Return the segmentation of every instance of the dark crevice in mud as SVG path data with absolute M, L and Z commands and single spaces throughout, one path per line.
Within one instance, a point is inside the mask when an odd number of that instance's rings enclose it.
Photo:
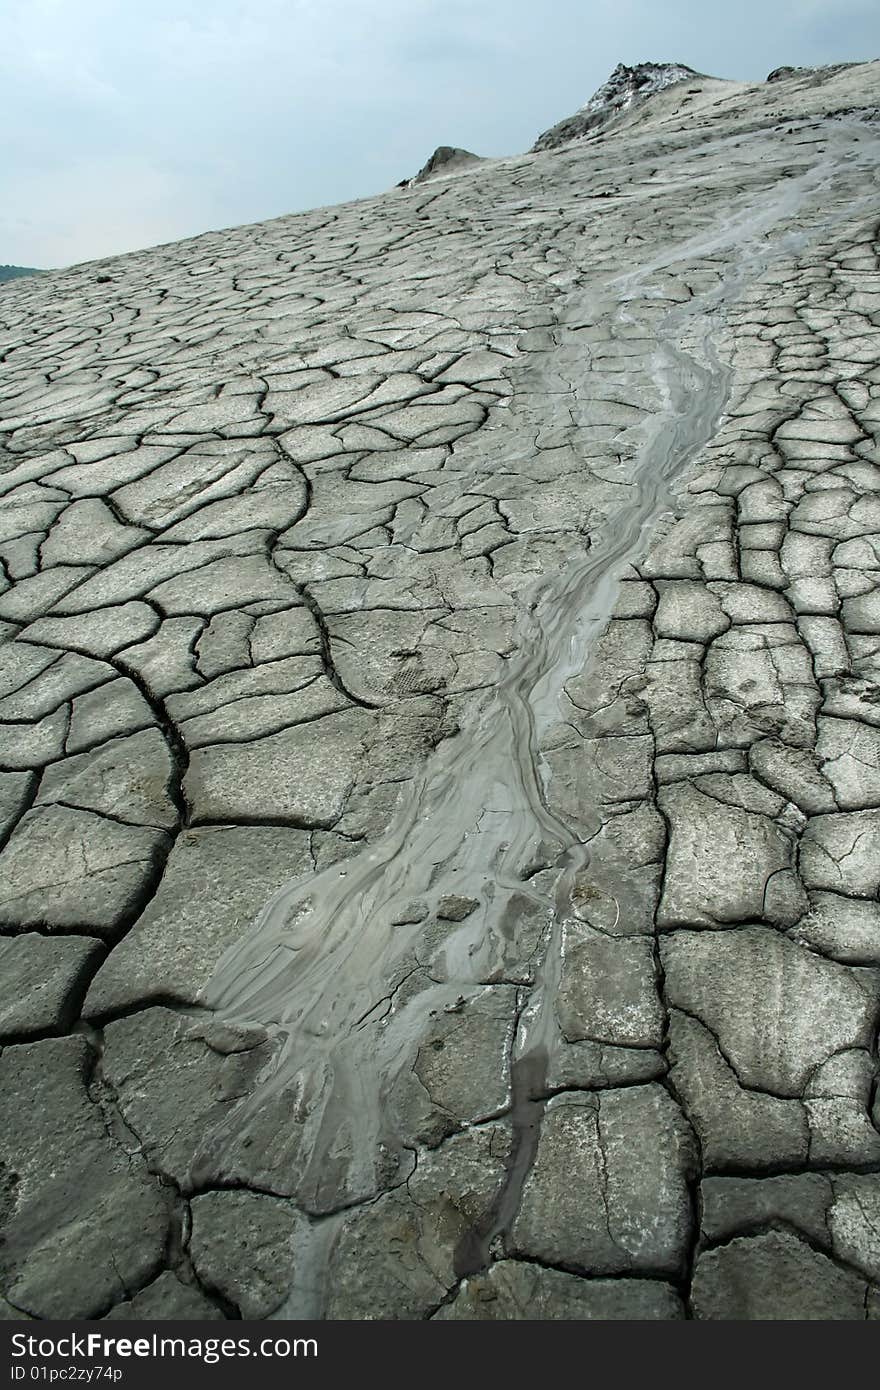
M 622 1281 L 652 1284 L 659 1282 L 669 1283 L 675 1286 L 676 1280 L 675 1275 L 668 1270 L 657 1270 L 641 1268 L 618 1270 L 585 1270 L 581 1267 L 557 1263 L 534 1256 L 517 1254 L 511 1258 L 515 1263 L 546 1270 L 565 1273 L 581 1279 L 587 1282 L 602 1281 L 620 1282 Z
M 192 1258 L 190 1247 L 192 1228 L 191 1193 L 187 1199 L 178 1194 L 174 1210 L 175 1219 L 170 1227 L 167 1257 L 169 1264 L 180 1281 L 191 1285 L 227 1320 L 242 1320 L 241 1309 L 219 1289 L 200 1274 Z
M 548 1101 L 559 1096 L 586 1096 L 593 1095 L 599 1098 L 607 1090 L 631 1090 L 662 1082 L 667 1074 L 660 1065 L 657 1071 L 648 1075 L 638 1076 L 631 1079 L 622 1079 L 618 1077 L 608 1081 L 594 1080 L 584 1084 L 568 1083 L 554 1087 L 549 1085 L 540 1099 Z M 656 1049 L 661 1065 L 663 1063 L 662 1054 Z M 653 1051 L 655 1049 L 643 1049 Z
M 176 833 L 162 832 L 146 854 L 115 867 L 124 867 L 127 862 L 142 866 L 143 876 L 141 883 L 131 891 L 124 906 L 120 908 L 111 924 L 98 927 L 92 924 L 66 923 L 61 927 L 45 919 L 0 923 L 0 937 L 17 937 L 34 932 L 48 937 L 85 936 L 99 941 L 111 949 L 128 933 L 155 895 L 163 876 L 165 867 Z M 78 807 L 82 814 L 98 820 L 104 819 L 99 813 Z
M 332 651 L 331 638 L 324 614 L 316 600 L 309 590 L 307 585 L 297 584 L 296 588 L 305 606 L 312 615 L 319 633 L 321 650 L 320 654 L 324 674 L 330 683 L 350 702 L 362 708 L 375 710 L 381 708 L 379 704 L 356 695 L 346 686 L 335 666 Z
M 38 1321 L 43 1320 L 40 1316 L 11 1301 L 8 1291 L 4 1291 L 2 1296 L 4 1301 L 12 1311 L 20 1314 L 21 1320 L 29 1320 Z
M 108 1138 L 122 1149 L 129 1160 L 138 1159 L 149 1169 L 145 1159 L 143 1142 L 128 1122 L 121 1107 L 116 1090 L 105 1074 L 104 1065 L 105 1040 L 103 1030 L 99 1027 L 82 1023 L 77 1030 L 84 1040 L 88 1049 L 88 1062 L 84 1080 L 89 1097 L 100 1112 Z M 150 1170 L 164 1188 L 170 1185 L 166 1175 Z
M 178 814 L 180 828 L 185 828 L 189 823 L 191 811 L 186 799 L 183 787 L 184 780 L 189 764 L 189 755 L 186 745 L 173 721 L 168 714 L 164 700 L 155 694 L 140 672 L 120 657 L 113 664 L 116 673 L 131 681 L 148 706 L 169 750 L 175 775 L 168 792 Z
M 675 1083 L 671 1053 L 671 1013 L 666 984 L 666 977 L 660 945 L 661 934 L 655 918 L 665 891 L 668 869 L 668 848 L 671 840 L 672 828 L 668 816 L 658 803 L 659 787 L 655 770 L 652 774 L 653 792 L 652 804 L 663 821 L 665 849 L 660 880 L 657 886 L 652 938 L 652 959 L 655 987 L 662 1009 L 663 1025 L 660 1049 L 667 1070 L 656 1078 L 676 1105 L 690 1133 L 694 1160 L 691 1170 L 685 1174 L 690 1212 L 690 1225 L 683 1266 L 679 1271 L 677 1281 L 687 1320 L 695 1317 L 690 1294 L 702 1231 L 702 1182 L 704 1175 L 704 1159 L 702 1142 L 688 1108 Z M 656 761 L 655 751 L 652 768 Z
M 126 1287 L 124 1299 L 116 1301 L 98 1317 L 123 1307 L 148 1290 L 163 1273 L 172 1273 L 181 1285 L 194 1289 L 226 1320 L 238 1320 L 242 1314 L 222 1294 L 205 1284 L 201 1279 L 189 1255 L 189 1240 L 191 1229 L 191 1215 L 188 1200 L 183 1197 L 170 1185 L 165 1192 L 169 1199 L 168 1228 L 162 1267 L 153 1270 L 137 1284 Z
M 792 1162 L 788 1159 L 777 1162 L 768 1161 L 758 1166 L 735 1162 L 707 1163 L 704 1172 L 704 1178 L 738 1178 L 759 1180 L 772 1178 L 814 1175 L 833 1177 L 880 1174 L 880 1160 L 851 1160 L 836 1162 L 822 1160 L 815 1162 Z
M 226 747 L 247 747 L 293 729 L 299 729 L 344 712 L 346 706 L 334 706 L 313 714 L 287 720 L 281 720 L 276 724 L 268 725 L 256 733 L 236 737 L 227 733 L 212 739 L 198 742 L 193 740 L 192 751 L 197 753 L 207 749 Z M 282 699 L 291 695 L 300 695 L 321 677 L 316 676 L 308 685 L 293 691 L 254 697 L 242 696 L 242 700 L 255 698 L 267 702 L 275 698 Z M 228 706 L 219 706 L 217 711 L 211 711 L 207 717 L 213 717 L 214 713 L 224 714 Z M 236 701 L 230 701 L 229 705 L 233 705 Z M 184 727 L 187 721 L 183 721 Z
M 0 923 L 0 939 L 18 937 L 30 934 L 36 934 L 53 939 L 69 937 L 85 937 L 111 948 L 118 939 L 117 929 L 98 928 L 90 924 L 74 923 L 62 927 L 43 921 L 12 922 L 8 921 Z
M 97 1011 L 90 1013 L 88 1022 L 82 1021 L 75 1027 L 87 1031 L 93 1028 L 103 1028 L 112 1023 L 137 1016 L 151 1009 L 160 1008 L 196 1022 L 201 1019 L 210 1019 L 214 1017 L 213 1012 L 199 1005 L 171 994 L 158 992 L 143 996 L 131 1004 L 121 1008 L 111 1008 L 105 1011 Z
M 442 1309 L 452 1305 L 456 1300 L 465 1282 L 463 1278 L 452 1284 L 441 1298 L 425 1310 L 420 1319 L 424 1321 L 434 1320 Z
M 89 1049 L 89 1061 L 84 1078 L 88 1095 L 100 1112 L 108 1138 L 126 1154 L 129 1164 L 141 1165 L 154 1179 L 163 1195 L 167 1209 L 168 1224 L 163 1263 L 175 1273 L 182 1283 L 194 1285 L 226 1318 L 240 1318 L 240 1312 L 221 1295 L 203 1285 L 190 1257 L 191 1211 L 188 1198 L 173 1179 L 150 1159 L 149 1149 L 126 1116 L 117 1091 L 107 1076 L 104 1067 L 104 1034 L 101 1028 L 83 1024 L 81 1030 Z M 163 1271 L 161 1264 L 153 1269 L 137 1288 L 125 1288 L 125 1301 L 129 1301 L 138 1293 L 150 1286 Z
M 840 1270 L 870 1285 L 873 1281 L 864 1269 L 842 1257 L 834 1251 L 832 1241 L 822 1242 L 802 1226 L 783 1217 L 762 1217 L 750 1222 L 746 1221 L 717 1239 L 708 1240 L 701 1245 L 700 1253 L 724 1249 L 734 1241 L 745 1240 L 776 1232 L 794 1235 L 815 1253 L 830 1261 Z
M 874 1045 L 874 1073 L 871 1080 L 866 1106 L 868 1117 L 874 1129 L 880 1134 L 880 1066 L 877 1059 L 878 1043 L 879 1039 L 875 1036 Z
M 776 1100 L 803 1104 L 811 1098 L 804 1093 L 809 1084 L 809 1074 L 804 1083 L 804 1090 L 798 1093 L 787 1092 L 770 1087 L 747 1083 L 742 1079 L 729 1055 L 725 1050 L 717 1033 L 697 1012 L 683 1008 L 681 1005 L 672 1005 L 669 1013 L 677 1013 L 695 1023 L 707 1033 L 720 1059 L 728 1069 L 738 1088 L 747 1095 L 765 1096 Z M 840 1052 L 865 1051 L 865 1047 L 853 1046 L 841 1048 Z M 837 1053 L 832 1053 L 817 1064 L 814 1070 L 818 1070 Z
M 32 809 L 38 795 L 42 778 L 42 769 L 29 774 L 30 779 L 20 805 L 0 835 L 0 853 L 4 848 L 28 811 Z
M 226 1179 L 215 1175 L 210 1181 L 195 1183 L 187 1189 L 189 1200 L 194 1200 L 198 1197 L 214 1193 L 231 1192 L 238 1192 L 270 1197 L 278 1201 L 288 1201 L 295 1210 L 302 1211 L 295 1201 L 286 1193 L 252 1180 L 245 1180 L 232 1177 Z
M 84 1079 L 89 1098 L 99 1111 L 108 1140 L 124 1153 L 130 1165 L 143 1168 L 155 1181 L 163 1197 L 167 1211 L 168 1226 L 163 1262 L 153 1267 L 138 1288 L 124 1288 L 124 1301 L 128 1301 L 152 1283 L 162 1271 L 162 1263 L 182 1265 L 183 1282 L 195 1282 L 195 1273 L 183 1251 L 184 1238 L 189 1226 L 189 1206 L 176 1183 L 150 1159 L 148 1148 L 126 1116 L 116 1089 L 107 1076 L 104 1067 L 104 1034 L 102 1028 L 82 1023 L 78 1030 L 87 1044 L 89 1058 Z M 121 1301 L 117 1299 L 110 1306 L 115 1306 Z
M 48 799 L 39 803 L 40 807 L 45 809 L 58 808 L 72 811 L 96 818 L 127 829 L 139 829 L 154 830 L 161 834 L 166 835 L 172 833 L 156 821 L 136 820 L 126 820 L 124 816 L 60 797 Z
M 178 826 L 158 834 L 149 854 L 149 860 L 141 883 L 133 893 L 112 927 L 103 929 L 87 928 L 66 929 L 64 934 L 82 934 L 96 936 L 112 949 L 128 932 L 153 900 L 163 879 L 168 859 L 180 830 L 189 825 L 190 811 L 183 789 L 183 780 L 190 760 L 187 749 L 172 720 L 168 717 L 163 701 L 156 697 L 145 680 L 121 658 L 111 663 L 117 674 L 132 682 L 150 709 L 167 747 L 172 767 L 172 776 L 165 790 L 176 810 Z M 131 824 L 117 817 L 107 816 L 90 808 L 73 807 L 82 813 L 113 821 L 127 827 Z M 84 990 L 80 996 L 80 1004 L 85 996 Z M 56 934 L 46 927 L 47 934 Z
M 545 1099 L 548 1056 L 545 1049 L 540 1048 L 512 1062 L 510 1074 L 512 1102 L 509 1112 L 512 1137 L 505 1178 L 483 1224 L 465 1233 L 456 1246 L 453 1257 L 454 1271 L 458 1280 L 479 1274 L 489 1267 L 497 1241 L 503 1244 L 519 1212 L 524 1188 L 535 1161 L 546 1103 Z
M 594 1269 L 574 1262 L 562 1260 L 558 1261 L 549 1260 L 530 1254 L 525 1255 L 517 1253 L 507 1257 L 513 1262 L 552 1272 L 562 1273 L 576 1277 L 588 1283 L 596 1281 L 626 1282 L 635 1281 L 650 1284 L 661 1282 L 669 1284 L 679 1290 L 678 1275 L 674 1269 L 659 1266 L 641 1265 L 637 1268 Z
M 289 829 L 307 832 L 342 833 L 335 830 L 336 821 L 330 821 L 317 823 L 313 820 L 307 821 L 300 817 L 267 815 L 263 816 L 226 815 L 222 817 L 200 816 L 194 819 L 190 827 L 192 831 L 230 827 L 260 827 Z M 359 843 L 363 837 L 341 836 L 353 843 Z
M 106 951 L 98 959 L 83 962 L 78 969 L 60 1006 L 57 1022 L 46 1029 L 10 1031 L 0 1036 L 0 1047 L 29 1044 L 48 1039 L 65 1036 L 76 1029 L 76 1022 L 92 981 L 106 959 Z

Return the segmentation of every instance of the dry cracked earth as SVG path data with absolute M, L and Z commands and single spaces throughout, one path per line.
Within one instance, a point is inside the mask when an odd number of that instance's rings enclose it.
M 880 902 L 880 276 L 878 272 L 880 63 L 748 85 L 699 78 L 655 95 L 600 134 L 536 154 L 487 162 L 377 197 L 20 281 L 0 294 L 0 820 L 0 1152 L 4 1315 L 13 1318 L 666 1319 L 880 1318 Z

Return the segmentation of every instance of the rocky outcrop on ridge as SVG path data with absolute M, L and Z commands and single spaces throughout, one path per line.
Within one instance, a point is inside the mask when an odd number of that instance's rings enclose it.
M 438 146 L 419 172 L 415 176 L 399 181 L 397 188 L 410 188 L 417 184 L 423 183 L 433 178 L 454 174 L 471 167 L 481 162 L 481 157 L 463 149 L 447 146 Z
M 816 75 L 820 77 L 839 72 L 860 65 L 853 63 L 839 63 L 841 64 L 810 66 L 780 66 L 767 75 L 766 82 L 771 83 L 796 78 L 807 78 Z
M 536 152 L 555 149 L 573 139 L 600 132 L 616 117 L 652 96 L 680 82 L 700 79 L 702 75 L 686 65 L 675 63 L 643 63 L 632 66 L 619 63 L 609 78 L 575 114 L 557 123 L 539 137 L 532 148 Z

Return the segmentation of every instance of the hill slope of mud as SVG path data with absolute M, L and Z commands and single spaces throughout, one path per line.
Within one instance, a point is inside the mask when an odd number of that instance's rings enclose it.
M 644 1318 L 877 1317 L 880 1180 L 876 1053 L 880 982 L 880 278 L 877 259 L 880 63 L 761 83 L 679 82 L 628 108 L 600 137 L 499 161 L 385 195 L 20 281 L 0 299 L 0 809 L 2 1292 L 8 1317 Z

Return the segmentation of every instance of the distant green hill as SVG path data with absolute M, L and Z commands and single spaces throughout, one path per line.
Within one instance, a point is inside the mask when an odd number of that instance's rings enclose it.
M 37 269 L 29 267 L 22 267 L 10 265 L 0 265 L 0 282 L 4 282 L 28 275 L 43 273 Z

